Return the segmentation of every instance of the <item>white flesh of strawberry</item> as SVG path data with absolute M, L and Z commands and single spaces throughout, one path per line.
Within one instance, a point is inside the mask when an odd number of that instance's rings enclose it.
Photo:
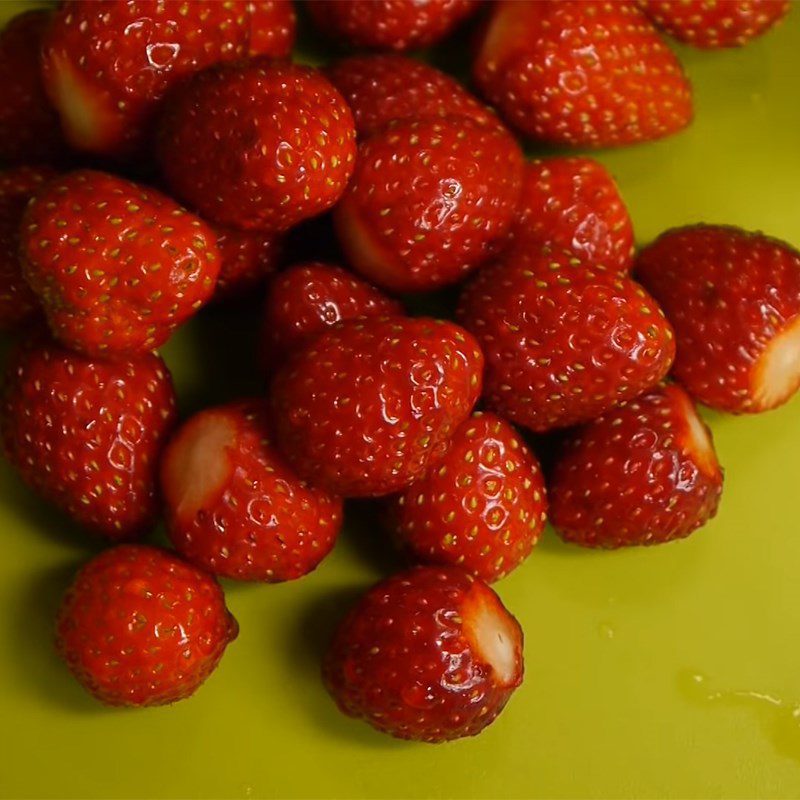
M 800 317 L 798 317 L 771 341 L 759 359 L 753 372 L 752 393 L 755 410 L 763 410 L 771 409 L 785 402 L 800 386 Z

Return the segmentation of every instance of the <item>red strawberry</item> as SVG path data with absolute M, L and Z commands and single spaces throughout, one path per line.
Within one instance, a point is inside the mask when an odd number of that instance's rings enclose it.
M 176 94 L 162 121 L 159 143 L 159 159 L 165 176 L 174 193 L 214 222 L 239 229 L 285 230 L 304 219 L 318 215 L 338 201 L 352 173 L 355 156 L 355 132 L 352 114 L 342 96 L 318 71 L 308 67 L 275 63 L 266 58 L 224 66 L 202 72 Z
M 723 474 L 718 462 L 710 432 L 699 418 L 689 397 L 676 385 L 657 388 L 567 435 L 562 454 L 554 467 L 550 485 L 552 522 L 563 538 L 585 546 L 614 548 L 622 546 L 657 544 L 687 536 L 715 515 L 722 490 Z
M 162 446 L 174 420 L 174 393 L 169 372 L 160 358 L 152 354 L 127 362 L 93 361 L 36 338 L 17 351 L 7 369 L 0 422 L 6 456 L 29 486 L 91 531 L 114 540 L 137 536 L 151 527 L 158 512 L 156 493 L 156 467 Z
M 326 74 L 345 98 L 353 111 L 357 133 L 362 137 L 370 136 L 395 120 L 440 118 L 448 116 L 464 116 L 489 126 L 501 128 L 501 124 L 491 109 L 481 103 L 453 78 L 427 64 L 400 55 L 367 55 L 349 57 L 336 62 L 326 70 Z
M 439 120 L 401 121 L 361 143 L 353 180 L 333 214 L 340 243 L 354 268 L 379 285 L 395 291 L 423 291 L 454 283 L 498 251 L 511 224 L 521 189 L 522 159 L 518 145 L 508 133 L 486 127 L 464 117 L 446 117 Z
M 424 474 L 430 463 L 441 455 L 455 429 L 468 416 L 480 392 L 483 357 L 473 337 L 452 323 L 424 318 L 378 317 L 341 322 L 292 355 L 274 378 L 271 397 L 278 442 L 298 474 L 342 496 L 379 496 L 399 491 Z
M 274 582 L 296 579 L 314 570 L 333 547 L 341 524 L 341 501 L 321 490 L 309 487 L 294 474 L 272 444 L 263 401 L 243 401 L 200 412 L 183 425 L 166 448 L 161 463 L 161 480 L 170 539 L 178 551 L 190 561 L 215 574 L 235 579 Z
M 384 580 L 365 594 L 340 625 L 323 660 L 323 682 L 343 713 L 364 720 L 378 730 L 397 737 L 435 743 L 478 734 L 498 716 L 523 678 L 523 633 L 517 621 L 488 586 L 456 567 L 417 567 Z
M 459 319 L 477 338 L 486 355 L 485 398 L 488 407 L 533 430 L 544 431 L 588 421 L 622 401 L 635 397 L 664 378 L 672 363 L 675 349 L 672 330 L 654 300 L 633 280 L 584 263 L 572 253 L 545 248 L 538 254 L 495 265 L 482 270 L 463 292 L 459 308 Z
M 266 278 L 277 270 L 283 252 L 283 237 L 279 234 L 264 233 L 256 231 L 238 231 L 234 229 L 215 226 L 217 237 L 217 244 L 220 254 L 220 270 L 214 298 L 225 299 L 246 294 L 264 282 Z
M 29 200 L 54 174 L 48 168 L 28 167 L 19 167 L 0 172 L 0 329 L 7 330 L 15 327 L 34 312 L 38 306 L 35 295 L 23 278 L 20 258 L 19 231 L 24 210 Z
M 79 149 L 112 156 L 128 155 L 142 148 L 167 91 L 195 72 L 213 64 L 257 54 L 285 57 L 293 45 L 295 20 L 292 4 L 281 0 L 229 0 L 225 2 L 186 2 L 182 0 L 107 0 L 89 3 L 76 1 L 62 3 L 43 45 L 43 71 L 46 89 L 60 113 L 69 142 Z
M 512 232 L 514 253 L 539 250 L 543 244 L 574 251 L 590 264 L 601 265 L 624 274 L 630 271 L 634 252 L 632 223 L 613 178 L 599 162 L 584 157 L 556 157 L 534 161 L 526 165 L 521 200 Z
M 677 347 L 674 375 L 697 400 L 717 409 L 734 413 L 767 411 L 784 403 L 800 388 L 800 252 L 780 241 L 729 226 L 699 225 L 669 230 L 641 252 L 636 265 L 637 275 L 662 305 L 675 330 Z
M 427 474 L 390 501 L 390 513 L 400 544 L 415 558 L 425 563 L 457 565 L 487 582 L 502 578 L 525 560 L 538 540 L 545 523 L 547 502 L 544 481 L 537 460 L 511 425 L 492 413 L 477 413 L 456 429 L 445 457 L 432 466 Z
M 654 23 L 666 33 L 683 42 L 702 48 L 738 47 L 767 32 L 788 14 L 790 7 L 790 0 L 694 0 L 638 0 L 641 7 Z
M 400 315 L 404 312 L 400 303 L 385 296 L 381 292 L 342 268 L 318 262 L 292 266 L 274 278 L 268 290 L 264 321 L 264 356 L 269 363 L 276 365 L 285 359 L 287 355 L 331 326 L 341 321 L 361 317 Z
M 633 2 L 598 0 L 503 0 L 495 6 L 474 65 L 474 78 L 483 93 L 499 110 L 503 117 L 523 132 L 540 140 L 561 144 L 602 147 L 656 139 L 683 129 L 692 119 L 692 100 L 690 87 L 678 61 L 646 17 Z
M 105 551 L 91 560 L 80 570 L 65 596 L 58 613 L 56 632 L 57 650 L 78 681 L 96 698 L 107 705 L 137 707 L 169 704 L 191 696 L 215 669 L 226 647 L 238 634 L 238 625 L 226 607 L 222 589 L 212 577 L 162 549 L 141 545 L 123 545 Z
M 79 352 L 96 357 L 126 357 L 159 347 L 177 327 L 212 296 L 220 266 L 215 233 L 202 221 L 156 191 L 104 173 L 86 170 L 70 173 L 49 184 L 29 205 L 23 221 L 22 240 L 25 277 L 40 299 L 52 331 L 61 342 Z
M 306 6 L 320 31 L 351 46 L 401 51 L 428 46 L 440 40 L 479 6 L 476 0 L 340 0 L 333 2 L 326 0 L 311 0 Z
M 42 83 L 39 57 L 42 37 L 51 19 L 51 11 L 34 9 L 13 18 L 0 34 L 0 161 L 8 163 L 51 161 L 59 159 L 65 148 L 57 114 L 50 104 Z

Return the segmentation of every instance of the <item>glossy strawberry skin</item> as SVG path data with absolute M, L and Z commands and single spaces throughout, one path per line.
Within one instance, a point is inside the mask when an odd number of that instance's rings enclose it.
M 175 397 L 169 372 L 160 357 L 150 354 L 134 361 L 116 362 L 92 361 L 33 336 L 17 351 L 7 367 L 1 424 L 5 454 L 27 485 L 90 531 L 111 540 L 132 538 L 146 532 L 153 524 L 158 513 L 156 474 L 158 457 L 175 418 Z
M 535 160 L 526 164 L 519 207 L 511 234 L 513 239 L 512 251 L 522 253 L 549 245 L 559 249 L 572 250 L 587 262 L 626 274 L 632 267 L 634 247 L 632 222 L 614 180 L 602 164 L 590 158 L 578 157 L 555 157 Z
M 737 413 L 765 411 L 785 402 L 800 385 L 800 369 L 796 368 L 796 379 L 781 392 L 767 399 L 757 389 L 760 360 L 779 335 L 800 324 L 800 253 L 789 245 L 756 232 L 749 232 L 729 226 L 699 225 L 669 230 L 640 253 L 635 266 L 637 276 L 662 305 L 675 330 L 678 347 L 673 375 L 696 399 L 716 409 Z
M 282 231 L 333 206 L 340 197 L 352 173 L 355 156 L 355 131 L 352 114 L 341 95 L 319 71 L 304 66 L 276 63 L 268 59 L 254 59 L 248 62 L 220 66 L 199 74 L 173 96 L 160 125 L 158 153 L 162 172 L 174 193 L 214 223 L 244 230 Z
M 691 400 L 679 386 L 672 385 L 657 388 L 568 434 L 550 480 L 552 522 L 562 537 L 583 546 L 613 548 L 624 546 L 658 544 L 687 536 L 716 514 L 723 486 L 723 474 L 713 449 L 710 433 L 697 416 Z M 699 449 L 696 443 L 698 435 L 704 444 Z
M 257 231 L 243 231 L 215 226 L 220 257 L 220 270 L 214 296 L 217 301 L 245 295 L 258 288 L 277 270 L 283 255 L 283 238 L 281 234 L 264 233 Z
M 230 2 L 199 3 L 176 0 L 105 0 L 101 2 L 63 2 L 44 41 L 42 62 L 45 85 L 53 103 L 59 110 L 68 139 L 77 148 L 108 156 L 128 156 L 144 148 L 167 91 L 206 66 L 259 54 L 282 58 L 290 52 L 294 38 L 295 19 L 292 4 L 278 0 L 234 0 Z
M 47 185 L 27 208 L 23 221 L 21 240 L 25 277 L 41 302 L 52 332 L 63 344 L 89 356 L 105 358 L 124 358 L 152 350 L 166 341 L 176 327 L 199 309 L 213 294 L 220 266 L 215 233 L 202 221 L 156 191 L 106 173 L 84 170 L 65 175 Z
M 790 9 L 790 0 L 726 0 L 722 2 L 710 2 L 702 0 L 639 0 L 639 4 L 655 25 L 672 37 L 696 47 L 712 49 L 741 46 L 767 32 L 786 16 Z
M 192 695 L 215 669 L 226 647 L 238 634 L 237 622 L 227 610 L 222 590 L 213 578 L 165 550 L 143 545 L 121 545 L 101 553 L 83 567 L 66 593 L 58 613 L 56 628 L 56 645 L 58 652 L 76 678 L 90 694 L 106 705 L 136 707 L 170 704 Z
M 274 446 L 263 400 L 247 400 L 200 412 L 185 423 L 166 446 L 161 464 L 161 485 L 165 501 L 168 532 L 174 547 L 189 561 L 214 574 L 239 580 L 279 582 L 298 578 L 314 570 L 333 547 L 341 525 L 342 505 L 339 499 L 304 483 L 297 477 Z M 209 458 L 202 461 L 191 452 L 210 436 L 221 437 L 208 452 Z M 207 490 L 196 494 L 197 484 L 209 483 Z
M 495 414 L 478 412 L 459 426 L 444 457 L 431 466 L 427 474 L 389 502 L 389 513 L 398 542 L 411 557 L 423 563 L 457 565 L 488 583 L 502 578 L 526 559 L 537 542 L 545 523 L 547 505 L 545 484 L 537 459 L 513 427 Z
M 323 660 L 323 682 L 343 713 L 364 720 L 378 730 L 396 737 L 435 743 L 478 734 L 495 720 L 523 679 L 522 631 L 491 588 L 456 567 L 417 567 L 384 580 L 367 592 L 341 623 Z M 481 653 L 467 627 L 475 615 L 483 611 L 500 621 L 514 655 L 510 673 L 501 677 Z
M 522 173 L 522 154 L 512 137 L 497 129 L 490 129 L 464 117 L 447 117 L 441 120 L 401 121 L 361 142 L 353 180 L 333 214 L 340 244 L 354 268 L 379 286 L 395 291 L 424 291 L 455 283 L 496 253 L 501 247 L 511 225 L 521 189 Z
M 591 147 L 616 146 L 655 139 L 675 133 L 692 121 L 692 91 L 676 57 L 636 5 L 632 2 L 600 0 L 505 0 L 495 5 L 473 68 L 473 78 L 485 97 L 496 107 L 504 120 L 532 138 L 557 144 Z
M 278 444 L 296 471 L 310 481 L 344 497 L 380 496 L 401 490 L 425 473 L 429 464 L 440 457 L 456 427 L 469 415 L 480 393 L 483 357 L 472 335 L 452 323 L 424 318 L 379 317 L 341 322 L 292 355 L 276 375 L 270 391 Z
M 588 421 L 624 400 L 631 399 L 662 380 L 674 360 L 675 343 L 672 329 L 655 302 L 637 282 L 583 262 L 572 253 L 544 248 L 537 254 L 484 268 L 466 287 L 459 302 L 458 319 L 475 335 L 486 356 L 484 400 L 488 408 L 537 433 Z

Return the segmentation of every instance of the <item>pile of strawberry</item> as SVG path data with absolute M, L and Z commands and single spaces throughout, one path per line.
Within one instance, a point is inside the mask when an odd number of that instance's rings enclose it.
M 0 323 L 19 337 L 5 375 L 1 422 L 4 453 L 26 483 L 61 511 L 113 545 L 78 573 L 57 615 L 57 648 L 77 679 L 103 703 L 132 706 L 168 703 L 190 696 L 214 669 L 238 630 L 216 578 L 269 582 L 298 579 L 315 569 L 335 545 L 347 498 L 385 498 L 375 535 L 392 535 L 413 566 L 372 588 L 341 623 L 323 661 L 323 681 L 343 711 L 395 736 L 435 742 L 478 733 L 497 716 L 523 678 L 522 631 L 490 586 L 528 558 L 548 518 L 562 538 L 590 548 L 656 544 L 687 536 L 716 514 L 723 481 L 710 433 L 695 411 L 695 401 L 732 413 L 766 411 L 786 401 L 800 387 L 800 253 L 781 241 L 730 227 L 706 224 L 668 231 L 634 257 L 632 223 L 611 176 L 590 157 L 556 157 L 526 162 L 510 128 L 537 141 L 586 147 L 624 145 L 676 133 L 692 119 L 692 93 L 681 66 L 654 26 L 699 47 L 735 46 L 763 33 L 789 10 L 785 0 L 477 3 L 473 0 L 347 0 L 307 3 L 302 14 L 347 47 L 404 51 L 435 43 L 472 15 L 474 85 L 497 113 L 446 73 L 397 53 L 349 56 L 318 70 L 290 62 L 297 12 L 286 0 L 65 2 L 55 11 L 32 11 L 13 20 L 0 37 L 0 157 L 10 166 L 0 174 Z M 260 291 L 267 279 L 261 365 L 269 380 L 263 396 L 236 398 L 176 423 L 176 400 L 169 371 L 155 350 L 205 304 Z M 292 263 L 287 231 L 330 211 L 331 227 L 307 227 L 305 235 L 336 237 L 342 263 Z M 462 282 L 455 322 L 407 315 L 397 294 L 427 292 Z M 545 476 L 529 443 L 556 430 L 560 447 Z M 147 533 L 163 517 L 172 550 L 131 542 Z

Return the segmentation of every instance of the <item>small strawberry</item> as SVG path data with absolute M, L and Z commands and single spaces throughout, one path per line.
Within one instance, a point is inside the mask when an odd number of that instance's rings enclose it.
M 415 558 L 425 563 L 457 565 L 487 582 L 502 578 L 525 560 L 538 540 L 545 523 L 547 502 L 544 481 L 537 460 L 511 425 L 492 413 L 477 413 L 459 426 L 443 459 L 433 464 L 427 474 L 389 502 L 390 516 L 401 546 Z
M 0 422 L 5 453 L 24 481 L 43 497 L 93 532 L 113 540 L 134 537 L 150 529 L 158 512 L 156 492 L 156 470 L 160 451 L 174 420 L 174 393 L 169 372 L 161 359 L 152 353 L 134 361 L 118 362 L 93 361 L 34 337 L 16 352 L 7 369 Z
M 473 68 L 474 79 L 483 93 L 509 123 L 534 138 L 558 144 L 603 147 L 650 140 L 673 134 L 692 121 L 692 92 L 678 60 L 635 3 L 622 0 L 502 0 L 495 6 Z
M 655 25 L 674 38 L 700 48 L 710 48 L 739 47 L 764 34 L 785 17 L 790 9 L 790 0 L 638 0 L 639 4 Z
M 482 269 L 462 294 L 458 314 L 462 324 L 476 336 L 486 356 L 485 399 L 487 406 L 517 423 L 538 432 L 588 421 L 623 401 L 634 397 L 662 380 L 673 362 L 675 346 L 672 330 L 655 301 L 638 284 L 628 278 L 581 261 L 574 253 L 543 248 L 540 252 Z
M 521 199 L 512 231 L 514 253 L 540 249 L 542 245 L 550 245 L 558 249 L 572 250 L 590 264 L 601 265 L 624 274 L 630 271 L 634 252 L 632 223 L 613 178 L 599 162 L 585 157 L 555 157 L 536 160 L 526 165 Z
M 220 270 L 215 292 L 215 299 L 225 299 L 244 295 L 264 283 L 267 278 L 276 271 L 283 253 L 283 236 L 279 234 L 265 233 L 257 231 L 241 231 L 214 225 L 217 236 L 217 245 L 220 255 Z
M 359 48 L 387 49 L 401 51 L 429 46 L 446 36 L 454 27 L 478 8 L 478 0 L 340 0 L 333 2 L 326 0 L 311 0 L 305 5 L 318 29 L 326 35 L 340 40 L 348 46 Z
M 353 180 L 333 213 L 340 243 L 354 268 L 379 285 L 394 291 L 424 291 L 455 283 L 498 251 L 511 225 L 521 189 L 523 156 L 512 136 L 463 117 L 447 117 L 420 121 L 408 120 L 398 122 L 361 143 Z
M 56 647 L 69 669 L 86 690 L 102 703 L 113 706 L 141 707 L 169 704 L 191 696 L 215 669 L 228 644 L 237 637 L 238 625 L 226 607 L 222 590 L 215 579 L 163 549 L 141 545 L 121 545 L 105 551 L 88 562 L 78 573 L 65 595 L 58 613 L 56 628 Z
M 469 415 L 480 393 L 483 357 L 472 336 L 452 323 L 424 318 L 376 317 L 345 321 L 329 329 L 291 356 L 273 380 L 271 398 L 278 443 L 294 468 L 303 477 L 343 497 L 378 496 L 400 491 L 424 474 L 430 463 L 441 455 L 454 431 Z
M 326 69 L 326 75 L 342 94 L 352 109 L 359 137 L 371 136 L 394 120 L 441 118 L 448 116 L 464 116 L 489 126 L 502 127 L 492 110 L 477 100 L 455 79 L 427 64 L 403 56 L 390 54 L 358 56 L 341 59 Z
M 242 401 L 200 412 L 183 425 L 166 447 L 161 464 L 161 485 L 165 502 L 169 537 L 178 551 L 191 562 L 215 574 L 241 580 L 276 582 L 296 579 L 314 570 L 333 547 L 341 524 L 342 501 L 299 480 L 273 446 L 263 401 Z
M 159 160 L 168 184 L 176 194 L 214 223 L 245 230 L 281 231 L 325 211 L 337 202 L 351 176 L 355 159 L 355 132 L 352 114 L 343 97 L 320 72 L 309 67 L 276 63 L 268 59 L 255 59 L 248 62 L 222 66 L 202 72 L 176 93 L 162 120 L 159 141 Z
M 687 536 L 715 515 L 722 491 L 723 474 L 718 462 L 710 432 L 699 418 L 689 397 L 676 384 L 657 388 L 568 434 L 550 481 L 552 522 L 563 538 L 584 546 L 614 548 L 622 546 L 658 544 Z
M 477 734 L 495 720 L 523 679 L 523 635 L 519 624 L 488 585 L 455 567 L 417 567 L 386 579 L 369 590 L 342 621 L 323 660 L 323 682 L 342 712 L 395 737 L 436 743 Z
M 735 413 L 767 411 L 785 403 L 800 387 L 800 252 L 787 244 L 764 235 L 728 226 L 699 225 L 669 230 L 641 252 L 636 263 L 637 276 L 660 302 L 676 332 L 677 351 L 673 375 L 699 401 L 714 408 Z
M 46 89 L 59 112 L 70 143 L 80 149 L 109 156 L 127 156 L 143 149 L 163 99 L 169 89 L 196 72 L 212 64 L 258 54 L 281 57 L 289 54 L 294 40 L 295 15 L 291 3 L 280 0 L 228 0 L 224 2 L 186 2 L 182 0 L 106 0 L 88 3 L 71 0 L 61 5 L 43 43 L 43 71 Z
M 47 185 L 27 207 L 21 236 L 25 278 L 39 297 L 54 335 L 65 345 L 93 357 L 127 357 L 156 348 L 166 341 L 174 329 L 208 300 L 213 293 L 220 267 L 215 234 L 207 225 L 159 192 L 104 173 L 86 170 L 67 174 Z

